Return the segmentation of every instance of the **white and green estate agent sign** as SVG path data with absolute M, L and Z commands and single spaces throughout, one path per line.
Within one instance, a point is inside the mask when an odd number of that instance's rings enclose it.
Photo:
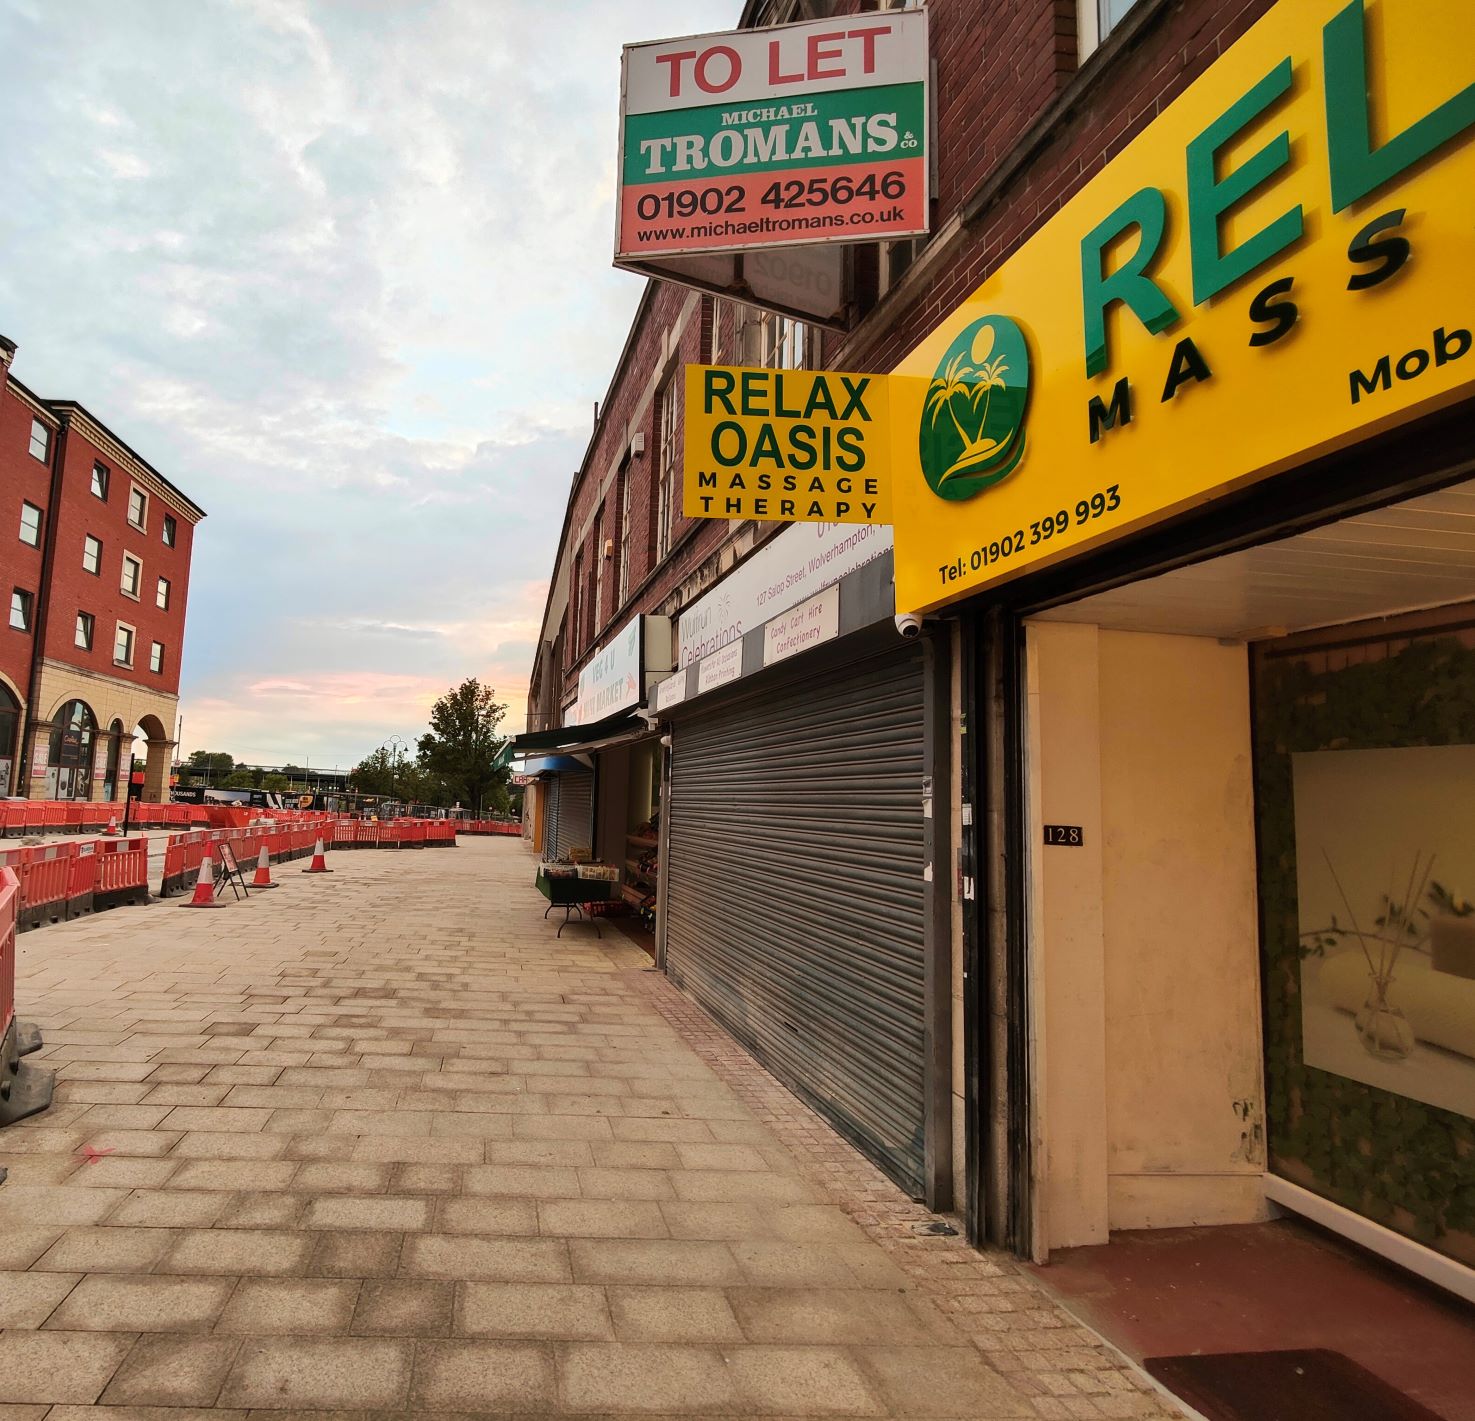
M 866 242 L 926 232 L 929 190 L 926 12 L 874 12 L 813 22 L 626 46 L 623 62 L 619 207 L 616 260 L 830 242 Z

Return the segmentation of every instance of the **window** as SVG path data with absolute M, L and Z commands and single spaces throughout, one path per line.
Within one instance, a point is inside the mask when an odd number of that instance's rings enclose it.
M 575 553 L 571 589 L 572 604 L 570 622 L 571 639 L 573 655 L 577 657 L 582 651 L 584 644 L 584 627 L 583 606 L 585 591 L 584 568 L 584 553 L 582 548 Z
M 34 547 L 39 547 L 41 541 L 42 509 L 24 501 L 22 505 L 19 536 L 22 541 Z
M 110 474 L 109 469 L 99 463 L 94 463 L 91 478 L 91 491 L 93 495 L 105 502 L 108 497 Z
M 31 456 L 44 463 L 48 459 L 50 436 L 50 431 L 41 421 L 33 419 L 31 426 L 29 449 Z
M 146 529 L 148 495 L 136 486 L 131 486 L 129 495 L 128 516 L 130 524 L 141 530 Z
M 1082 61 L 1104 42 L 1126 17 L 1138 0 L 1076 0 L 1079 55 Z
M 93 614 L 79 611 L 77 615 L 74 636 L 74 643 L 77 647 L 87 650 L 92 650 L 94 641 L 95 619 Z
M 142 566 L 138 558 L 125 553 L 122 560 L 121 590 L 130 597 L 138 598 L 140 593 Z
M 657 451 L 657 488 L 656 562 L 660 561 L 670 550 L 674 517 L 675 473 L 678 452 L 676 434 L 677 414 L 676 381 L 674 376 L 667 380 L 658 395 L 659 437 Z
M 134 636 L 134 629 L 124 624 L 118 623 L 115 638 L 114 658 L 115 664 L 131 668 L 133 660 Z
M 592 571 L 594 588 L 593 603 L 593 630 L 596 635 L 603 624 L 604 619 L 603 596 L 603 566 L 605 559 L 604 546 L 605 540 L 604 529 L 605 523 L 604 508 L 602 504 L 596 512 L 593 529 L 593 556 Z
M 31 630 L 33 610 L 33 593 L 16 587 L 12 593 L 10 608 L 10 626 L 15 629 L 27 632 Z
M 102 544 L 100 540 L 88 534 L 84 539 L 84 553 L 83 562 L 84 570 L 95 575 L 99 574 L 102 551 Z
M 759 365 L 777 369 L 801 369 L 805 367 L 807 327 L 801 322 L 766 311 L 761 317 Z
M 176 545 L 177 527 L 176 521 L 173 516 L 165 514 L 162 521 L 162 537 L 165 545 L 172 547 Z
M 630 578 L 630 470 L 628 459 L 619 474 L 620 506 L 619 543 L 619 566 L 617 606 L 623 606 L 629 596 Z
M 150 660 L 150 671 L 156 674 L 162 674 L 164 667 L 164 644 L 155 641 L 151 643 Z
M 167 578 L 160 577 L 157 584 L 156 597 L 156 604 L 160 609 L 167 610 L 170 604 L 171 583 Z

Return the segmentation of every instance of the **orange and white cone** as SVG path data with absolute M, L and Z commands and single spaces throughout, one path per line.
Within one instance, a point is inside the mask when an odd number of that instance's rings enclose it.
M 325 859 L 323 838 L 320 836 L 316 839 L 313 857 L 308 868 L 304 869 L 303 873 L 330 873 L 334 871 L 327 867 Z
M 251 889 L 267 889 L 279 886 L 272 881 L 270 874 L 270 858 L 267 848 L 263 843 L 259 850 L 258 859 L 255 874 L 250 885 Z
M 103 836 L 113 837 L 121 835 L 116 816 L 116 814 L 111 815 L 107 826 L 102 832 Z
M 199 908 L 219 908 L 226 905 L 222 902 L 217 900 L 214 891 L 214 866 L 210 848 L 206 846 L 199 870 L 192 899 L 180 906 Z

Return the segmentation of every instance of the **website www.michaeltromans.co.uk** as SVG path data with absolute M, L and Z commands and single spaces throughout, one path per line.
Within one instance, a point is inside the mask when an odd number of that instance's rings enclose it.
M 904 214 L 904 209 L 899 205 L 891 209 L 880 211 L 858 211 L 846 214 L 822 214 L 787 217 L 767 217 L 738 221 L 727 219 L 679 224 L 674 226 L 637 230 L 637 241 L 644 244 L 732 236 L 745 236 L 797 231 L 831 230 L 856 225 L 870 225 L 898 221 Z

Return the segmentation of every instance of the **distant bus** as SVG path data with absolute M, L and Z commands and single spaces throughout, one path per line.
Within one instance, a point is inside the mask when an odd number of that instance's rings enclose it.
M 175 788 L 171 799 L 175 803 L 198 805 L 228 805 L 240 807 L 278 809 L 293 807 L 298 796 L 250 788 L 233 789 L 196 787 Z

